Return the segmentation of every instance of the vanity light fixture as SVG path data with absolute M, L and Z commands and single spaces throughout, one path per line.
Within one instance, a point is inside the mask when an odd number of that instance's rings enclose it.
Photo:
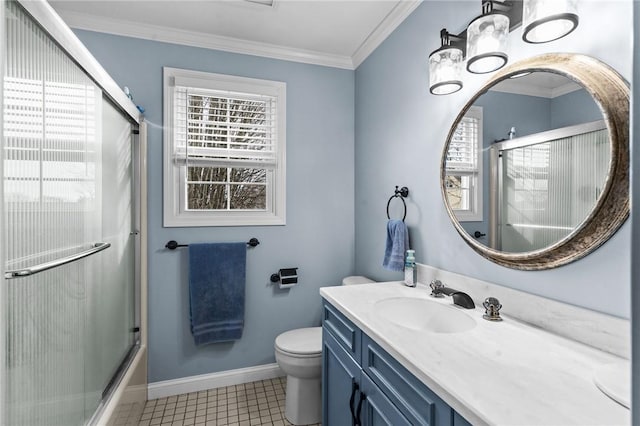
M 505 66 L 509 60 L 506 51 L 509 32 L 524 24 L 523 40 L 530 43 L 542 43 L 556 40 L 570 33 L 577 27 L 579 20 L 577 13 L 576 0 L 481 0 L 482 14 L 473 20 L 463 32 L 457 35 L 449 33 L 445 28 L 440 31 L 441 47 L 429 54 L 430 92 L 436 95 L 444 95 L 454 93 L 462 88 L 462 64 L 466 57 L 466 68 L 468 72 L 479 74 L 493 72 Z
M 462 49 L 451 45 L 451 39 L 458 37 L 450 35 L 444 28 L 441 32 L 441 47 L 431 53 L 429 57 L 430 92 L 437 95 L 444 95 L 454 93 L 462 88 L 462 66 L 464 57 L 464 53 Z
M 480 74 L 492 72 L 503 67 L 508 61 L 506 50 L 508 39 L 510 19 L 506 14 L 494 9 L 494 1 L 487 1 L 482 3 L 483 14 L 472 21 L 467 28 L 467 38 L 466 42 L 467 50 L 467 70 L 472 73 Z

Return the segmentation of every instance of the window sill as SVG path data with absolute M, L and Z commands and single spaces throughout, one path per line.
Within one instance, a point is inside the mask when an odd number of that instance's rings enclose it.
M 287 225 L 284 216 L 266 215 L 259 216 L 243 214 L 235 215 L 231 215 L 225 211 L 225 216 L 213 217 L 208 213 L 206 218 L 197 213 L 189 215 L 183 214 L 180 216 L 171 215 L 169 216 L 165 215 L 163 223 L 163 227 L 167 228 L 172 227 L 214 227 L 237 226 L 278 226 Z

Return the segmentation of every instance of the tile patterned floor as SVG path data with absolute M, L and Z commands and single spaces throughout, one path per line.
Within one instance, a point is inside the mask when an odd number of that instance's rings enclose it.
M 278 378 L 231 386 L 147 401 L 140 421 L 138 426 L 187 426 L 194 425 L 217 426 L 250 426 L 261 425 L 278 426 L 291 425 L 284 416 L 286 377 Z

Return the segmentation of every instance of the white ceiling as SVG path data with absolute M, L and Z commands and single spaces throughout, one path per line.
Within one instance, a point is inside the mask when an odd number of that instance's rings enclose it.
M 275 0 L 273 7 L 241 0 L 60 0 L 49 0 L 52 6 L 71 27 L 96 31 L 216 49 L 352 69 L 356 67 L 418 6 L 420 0 Z
M 548 98 L 555 98 L 581 89 L 582 87 L 571 79 L 559 74 L 547 72 L 534 72 L 521 77 L 505 79 L 490 89 L 494 91 L 533 96 Z

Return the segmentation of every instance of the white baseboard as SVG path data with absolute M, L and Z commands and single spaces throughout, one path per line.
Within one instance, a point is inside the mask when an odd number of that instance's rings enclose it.
M 269 364 L 225 371 L 182 378 L 151 383 L 148 386 L 148 398 L 149 400 L 187 393 L 257 381 L 281 377 L 285 375 L 277 363 Z

